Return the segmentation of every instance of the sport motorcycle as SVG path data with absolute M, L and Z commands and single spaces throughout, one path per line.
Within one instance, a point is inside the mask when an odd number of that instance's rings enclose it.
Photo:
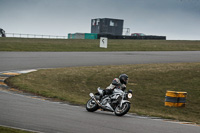
M 98 92 L 94 94 L 92 93 L 89 94 L 90 98 L 91 97 L 88 101 L 86 105 L 86 110 L 90 112 L 93 112 L 99 109 L 101 109 L 103 111 L 107 111 L 114 112 L 116 116 L 122 116 L 126 114 L 129 111 L 131 102 L 127 100 L 131 98 L 132 98 L 132 90 L 124 91 L 123 91 L 120 89 L 114 89 L 112 94 L 110 95 L 101 96 L 103 95 L 103 89 L 100 88 L 100 87 L 96 89 Z

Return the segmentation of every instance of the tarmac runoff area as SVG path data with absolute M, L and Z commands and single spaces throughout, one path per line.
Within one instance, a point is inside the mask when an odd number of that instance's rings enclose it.
M 54 101 L 52 99 L 43 97 L 41 96 L 37 96 L 33 94 L 24 92 L 14 88 L 12 88 L 8 86 L 7 85 L 4 81 L 8 78 L 11 77 L 18 75 L 19 75 L 32 72 L 37 71 L 36 69 L 32 69 L 28 70 L 24 70 L 20 71 L 15 70 L 11 71 L 0 72 L 0 91 L 9 92 L 9 93 L 21 95 L 32 99 L 43 100 L 51 102 L 56 102 Z M 157 117 L 140 116 L 139 116 L 135 114 L 129 113 L 130 114 L 126 114 L 130 117 L 145 119 L 145 118 L 150 119 L 156 120 L 160 120 L 172 123 L 176 123 L 188 125 L 195 126 L 200 126 L 200 125 L 192 122 L 185 122 L 176 120 L 164 119 Z M 65 103 L 66 105 L 66 102 L 57 102 L 57 103 L 61 104 Z M 10 127 L 13 128 L 18 128 L 16 127 Z M 69 105 L 72 106 L 74 105 Z

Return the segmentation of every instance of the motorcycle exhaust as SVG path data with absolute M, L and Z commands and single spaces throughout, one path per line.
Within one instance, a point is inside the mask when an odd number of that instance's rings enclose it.
M 98 106 L 105 110 L 111 111 L 114 112 L 114 111 L 110 105 L 107 106 L 111 109 L 109 109 L 101 105 L 96 99 L 93 93 L 91 93 L 89 94 L 92 99 L 96 101 L 95 102 L 99 105 Z
M 97 101 L 93 93 L 91 93 L 89 94 L 92 99 L 95 100 L 95 101 L 98 105 L 99 106 L 103 108 L 101 104 Z

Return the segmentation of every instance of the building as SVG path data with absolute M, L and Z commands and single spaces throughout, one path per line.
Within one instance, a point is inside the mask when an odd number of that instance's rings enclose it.
M 99 34 L 91 33 L 69 33 L 68 35 L 68 39 L 97 39 L 98 35 Z
M 123 26 L 124 20 L 119 19 L 103 18 L 99 18 L 95 19 L 92 19 L 91 22 L 91 33 L 102 34 L 117 35 L 122 35 L 123 31 Z
M 123 33 L 123 29 L 125 29 L 129 32 L 130 32 L 130 28 L 123 28 L 124 20 L 120 19 L 104 18 L 97 18 L 91 20 L 91 33 L 69 33 L 68 35 L 68 39 L 100 39 L 101 37 L 105 37 L 109 39 L 135 39 L 142 40 L 140 39 L 149 40 L 166 40 L 166 36 L 146 35 L 139 33 L 132 34 L 131 36 L 129 35 L 122 35 Z

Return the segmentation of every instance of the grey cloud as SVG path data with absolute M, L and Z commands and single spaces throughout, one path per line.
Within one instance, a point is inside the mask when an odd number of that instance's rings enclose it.
M 166 35 L 168 39 L 186 39 L 199 40 L 200 28 L 199 24 L 200 22 L 200 0 L 0 0 L 0 28 L 4 29 L 8 32 L 39 34 L 62 35 L 67 35 L 68 33 L 81 32 L 90 32 L 90 20 L 93 18 L 102 18 L 106 17 L 124 19 L 125 23 L 124 26 L 130 28 L 132 32 L 142 32 L 147 34 L 162 35 Z

